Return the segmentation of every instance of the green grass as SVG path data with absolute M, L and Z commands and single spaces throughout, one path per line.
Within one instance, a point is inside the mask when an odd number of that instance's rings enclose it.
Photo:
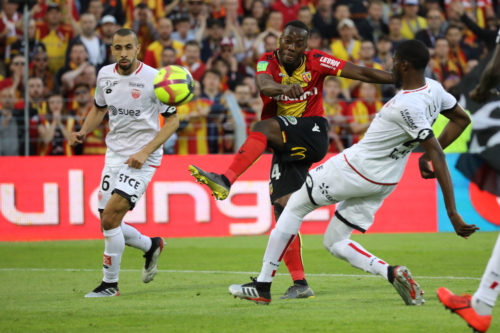
M 121 296 L 102 299 L 86 299 L 82 296 L 97 286 L 101 279 L 100 265 L 104 241 L 43 242 L 29 243 L 0 243 L 0 332 L 88 332 L 288 332 L 459 332 L 471 332 L 458 316 L 449 314 L 437 300 L 435 293 L 436 287 L 445 286 L 457 293 L 472 293 L 476 290 L 498 234 L 494 233 L 478 233 L 466 241 L 453 234 L 373 234 L 352 236 L 368 250 L 390 263 L 407 265 L 426 293 L 427 304 L 419 307 L 407 307 L 391 285 L 381 278 L 362 272 L 335 258 L 323 249 L 321 236 L 305 236 L 303 253 L 309 282 L 317 296 L 311 300 L 277 300 L 290 284 L 290 279 L 283 264 L 273 286 L 274 301 L 267 307 L 230 297 L 227 290 L 230 283 L 249 283 L 249 272 L 259 271 L 268 236 L 250 237 L 167 239 L 166 249 L 160 260 L 160 272 L 152 283 L 146 284 L 141 283 L 142 253 L 127 247 L 123 258 L 120 279 Z M 500 332 L 500 319 L 494 318 L 490 332 Z M 470 279 L 452 279 L 448 277 L 469 277 Z M 340 275 L 319 276 L 323 273 Z M 200 272 L 173 272 L 190 270 Z

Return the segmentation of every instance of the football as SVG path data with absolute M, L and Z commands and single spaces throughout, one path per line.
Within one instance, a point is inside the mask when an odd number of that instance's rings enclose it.
M 162 103 L 172 106 L 178 106 L 187 103 L 192 99 L 194 91 L 194 79 L 187 69 L 181 66 L 175 65 L 171 65 L 163 68 L 158 72 L 154 80 L 154 90 L 157 97 Z

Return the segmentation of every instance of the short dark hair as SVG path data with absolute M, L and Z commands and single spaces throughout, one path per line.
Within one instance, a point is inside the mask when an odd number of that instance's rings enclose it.
M 384 41 L 391 42 L 390 37 L 389 39 L 388 35 L 384 34 L 380 36 L 379 36 L 377 40 L 377 44 L 380 41 Z
M 194 46 L 201 50 L 201 47 L 198 41 L 194 40 L 192 40 L 188 41 L 184 46 L 184 50 L 187 46 Z
M 211 69 L 206 70 L 201 81 L 203 81 L 205 77 L 208 73 L 214 74 L 214 75 L 218 76 L 219 79 L 222 80 L 222 75 L 220 71 L 214 68 L 209 68 Z
M 140 3 L 134 8 L 139 9 L 146 9 L 148 8 L 147 4 L 143 3 Z
M 137 36 L 133 30 L 125 28 L 121 28 L 114 33 L 113 38 L 113 40 L 115 35 L 116 35 L 124 37 L 125 36 L 133 35 L 137 46 L 138 42 L 138 40 Z
M 298 20 L 294 20 L 292 21 L 288 21 L 290 22 L 286 23 L 283 29 L 283 31 L 289 26 L 298 28 L 306 31 L 308 36 L 309 36 L 310 31 L 308 26 L 303 22 Z
M 448 44 L 448 40 L 446 38 L 442 37 L 438 37 L 438 39 L 437 37 L 435 43 L 437 43 L 439 41 L 443 40 L 447 42 Z
M 445 33 L 445 35 L 447 35 L 449 31 L 453 29 L 457 29 L 457 30 L 461 31 L 461 28 L 459 26 L 452 24 L 451 24 L 446 28 Z
M 171 50 L 172 51 L 176 54 L 177 52 L 173 47 L 169 46 L 165 46 L 163 49 L 163 51 L 167 50 Z
M 411 40 L 407 40 L 398 45 L 395 51 L 395 55 L 397 56 L 400 61 L 408 61 L 412 66 L 415 70 L 422 71 L 426 68 L 430 59 L 430 54 L 428 49 L 426 45 L 422 42 L 418 40 L 413 39 Z
M 310 7 L 306 6 L 301 6 L 299 9 L 299 11 L 306 11 L 306 10 L 311 12 L 311 11 Z
M 402 21 L 402 16 L 400 15 L 393 15 L 389 17 L 389 21 L 396 19 Z

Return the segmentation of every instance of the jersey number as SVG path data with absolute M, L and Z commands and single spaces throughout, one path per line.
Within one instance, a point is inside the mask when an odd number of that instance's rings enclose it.
M 274 163 L 271 174 L 271 178 L 273 178 L 277 180 L 279 180 L 279 179 L 281 175 L 281 173 L 279 171 L 279 165 L 276 163 L 275 165 Z
M 108 191 L 110 186 L 109 182 L 106 180 L 110 178 L 110 176 L 109 175 L 105 175 L 103 178 L 102 182 L 102 186 L 101 186 L 103 191 Z

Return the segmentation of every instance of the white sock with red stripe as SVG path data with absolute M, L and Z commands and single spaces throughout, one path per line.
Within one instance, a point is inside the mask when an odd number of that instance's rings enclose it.
M 134 248 L 142 250 L 143 252 L 147 252 L 151 247 L 152 241 L 151 243 L 151 238 L 143 235 L 133 226 L 127 223 L 122 221 L 121 226 L 122 232 L 125 240 L 125 244 Z
M 358 243 L 349 239 L 345 239 L 334 243 L 330 250 L 331 253 L 338 258 L 349 262 L 354 267 L 358 268 L 375 275 L 381 275 L 387 279 L 387 270 L 389 266 L 386 262 L 376 257 L 367 251 Z
M 500 235 L 496 243 L 483 276 L 479 287 L 473 297 L 473 308 L 481 315 L 490 315 L 492 308 L 495 304 L 500 291 Z
M 104 276 L 103 281 L 109 283 L 118 282 L 119 270 L 120 270 L 121 258 L 124 250 L 125 242 L 124 237 L 122 231 L 120 227 L 114 229 L 108 230 L 104 230 L 103 233 L 105 237 L 105 246 L 103 262 L 103 270 Z
M 260 274 L 257 279 L 258 282 L 272 282 L 275 274 L 276 273 L 289 245 L 290 245 L 297 235 L 284 233 L 276 228 L 272 230 L 270 235 L 269 240 L 264 257 L 262 269 Z

